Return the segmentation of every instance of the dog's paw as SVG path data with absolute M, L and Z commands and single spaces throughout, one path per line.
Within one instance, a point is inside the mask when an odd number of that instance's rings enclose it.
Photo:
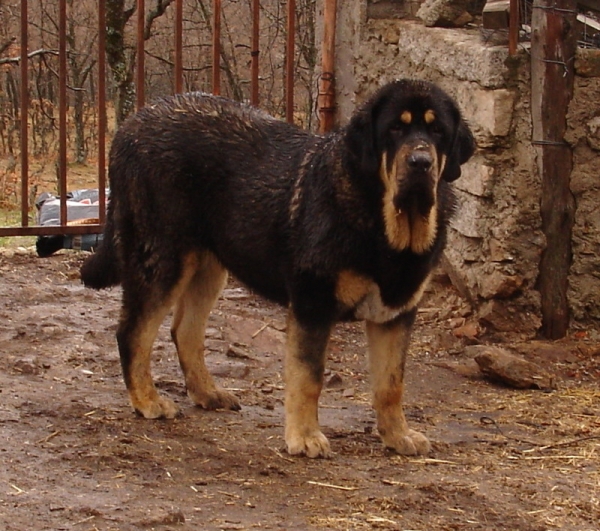
M 331 457 L 331 451 L 329 441 L 321 431 L 316 430 L 304 436 L 298 434 L 286 435 L 286 440 L 287 450 L 290 455 L 304 455 L 310 458 L 314 458 L 321 457 L 326 458 Z
M 154 400 L 149 400 L 143 403 L 138 402 L 133 404 L 135 411 L 140 415 L 147 419 L 153 419 L 164 418 L 171 419 L 177 416 L 179 410 L 175 403 L 169 398 L 158 395 Z
M 407 432 L 394 434 L 393 437 L 382 437 L 383 442 L 386 447 L 402 455 L 425 455 L 429 453 L 431 449 L 431 445 L 429 441 L 425 436 L 418 432 L 413 430 L 408 430 Z
M 195 393 L 189 392 L 188 393 L 193 402 L 198 406 L 208 410 L 213 410 L 222 409 L 238 411 L 242 408 L 237 397 L 233 394 L 227 391 L 220 389 L 215 389 L 214 391 L 210 392 Z

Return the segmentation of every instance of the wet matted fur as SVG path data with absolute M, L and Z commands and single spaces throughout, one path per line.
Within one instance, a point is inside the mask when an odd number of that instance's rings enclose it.
M 224 286 L 228 270 L 257 293 L 288 308 L 285 372 L 285 439 L 289 453 L 313 457 L 330 455 L 330 447 L 318 424 L 318 401 L 322 386 L 328 337 L 337 320 L 364 319 L 369 351 L 370 369 L 378 430 L 385 446 L 403 454 L 426 454 L 431 446 L 426 437 L 407 426 L 402 405 L 405 360 L 416 308 L 445 244 L 447 224 L 455 204 L 450 182 L 460 177 L 460 166 L 470 158 L 475 148 L 473 137 L 452 99 L 434 84 L 403 79 L 384 86 L 357 111 L 344 129 L 325 136 L 316 136 L 271 117 L 261 111 L 217 97 L 196 93 L 173 96 L 146 107 L 121 125 L 111 147 L 109 173 L 111 194 L 103 245 L 82 266 L 83 283 L 96 289 L 122 283 L 123 299 L 117 338 L 124 376 L 133 408 L 146 418 L 174 417 L 178 411 L 173 401 L 157 393 L 150 373 L 150 354 L 160 324 L 173 307 L 172 333 L 190 398 L 202 408 L 240 408 L 236 397 L 216 386 L 205 365 L 203 343 L 208 314 Z

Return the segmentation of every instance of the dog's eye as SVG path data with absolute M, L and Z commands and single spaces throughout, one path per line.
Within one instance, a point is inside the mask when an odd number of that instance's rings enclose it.
M 393 122 L 390 127 L 390 131 L 393 132 L 397 133 L 398 132 L 402 132 L 404 129 L 404 124 L 399 121 L 397 122 Z

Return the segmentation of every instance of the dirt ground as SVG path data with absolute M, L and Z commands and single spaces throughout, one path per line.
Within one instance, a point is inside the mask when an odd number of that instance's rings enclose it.
M 428 458 L 396 456 L 383 449 L 376 434 L 366 371 L 365 345 L 360 324 L 339 325 L 331 342 L 326 387 L 321 402 L 321 422 L 336 454 L 329 460 L 290 458 L 283 449 L 282 365 L 285 313 L 230 281 L 211 319 L 207 342 L 208 362 L 221 383 L 241 397 L 242 412 L 205 412 L 188 402 L 166 322 L 155 348 L 153 371 L 160 390 L 178 401 L 183 416 L 171 421 L 150 421 L 136 417 L 127 401 L 114 337 L 120 297 L 119 288 L 98 293 L 82 288 L 77 274 L 83 253 L 65 252 L 41 260 L 30 250 L 0 250 L 0 529 L 5 531 L 78 530 L 243 530 L 247 529 L 330 530 L 388 529 L 393 530 L 596 530 L 600 528 L 600 337 L 598 330 L 577 329 L 567 341 L 543 345 L 517 332 L 503 339 L 532 347 L 526 350 L 556 376 L 556 391 L 507 389 L 482 378 L 464 349 L 467 343 L 486 342 L 485 333 L 472 331 L 469 309 L 446 283 L 435 282 L 420 310 L 408 370 L 406 409 L 411 426 L 429 435 L 434 449 Z

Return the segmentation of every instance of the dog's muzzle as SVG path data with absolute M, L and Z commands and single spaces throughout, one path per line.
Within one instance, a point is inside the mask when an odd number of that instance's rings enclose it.
M 419 145 L 416 149 L 413 149 L 405 155 L 398 166 L 405 168 L 397 173 L 397 192 L 394 198 L 394 205 L 399 212 L 407 212 L 411 217 L 415 215 L 426 217 L 434 206 L 436 198 L 437 174 L 435 167 L 436 162 L 430 146 Z

